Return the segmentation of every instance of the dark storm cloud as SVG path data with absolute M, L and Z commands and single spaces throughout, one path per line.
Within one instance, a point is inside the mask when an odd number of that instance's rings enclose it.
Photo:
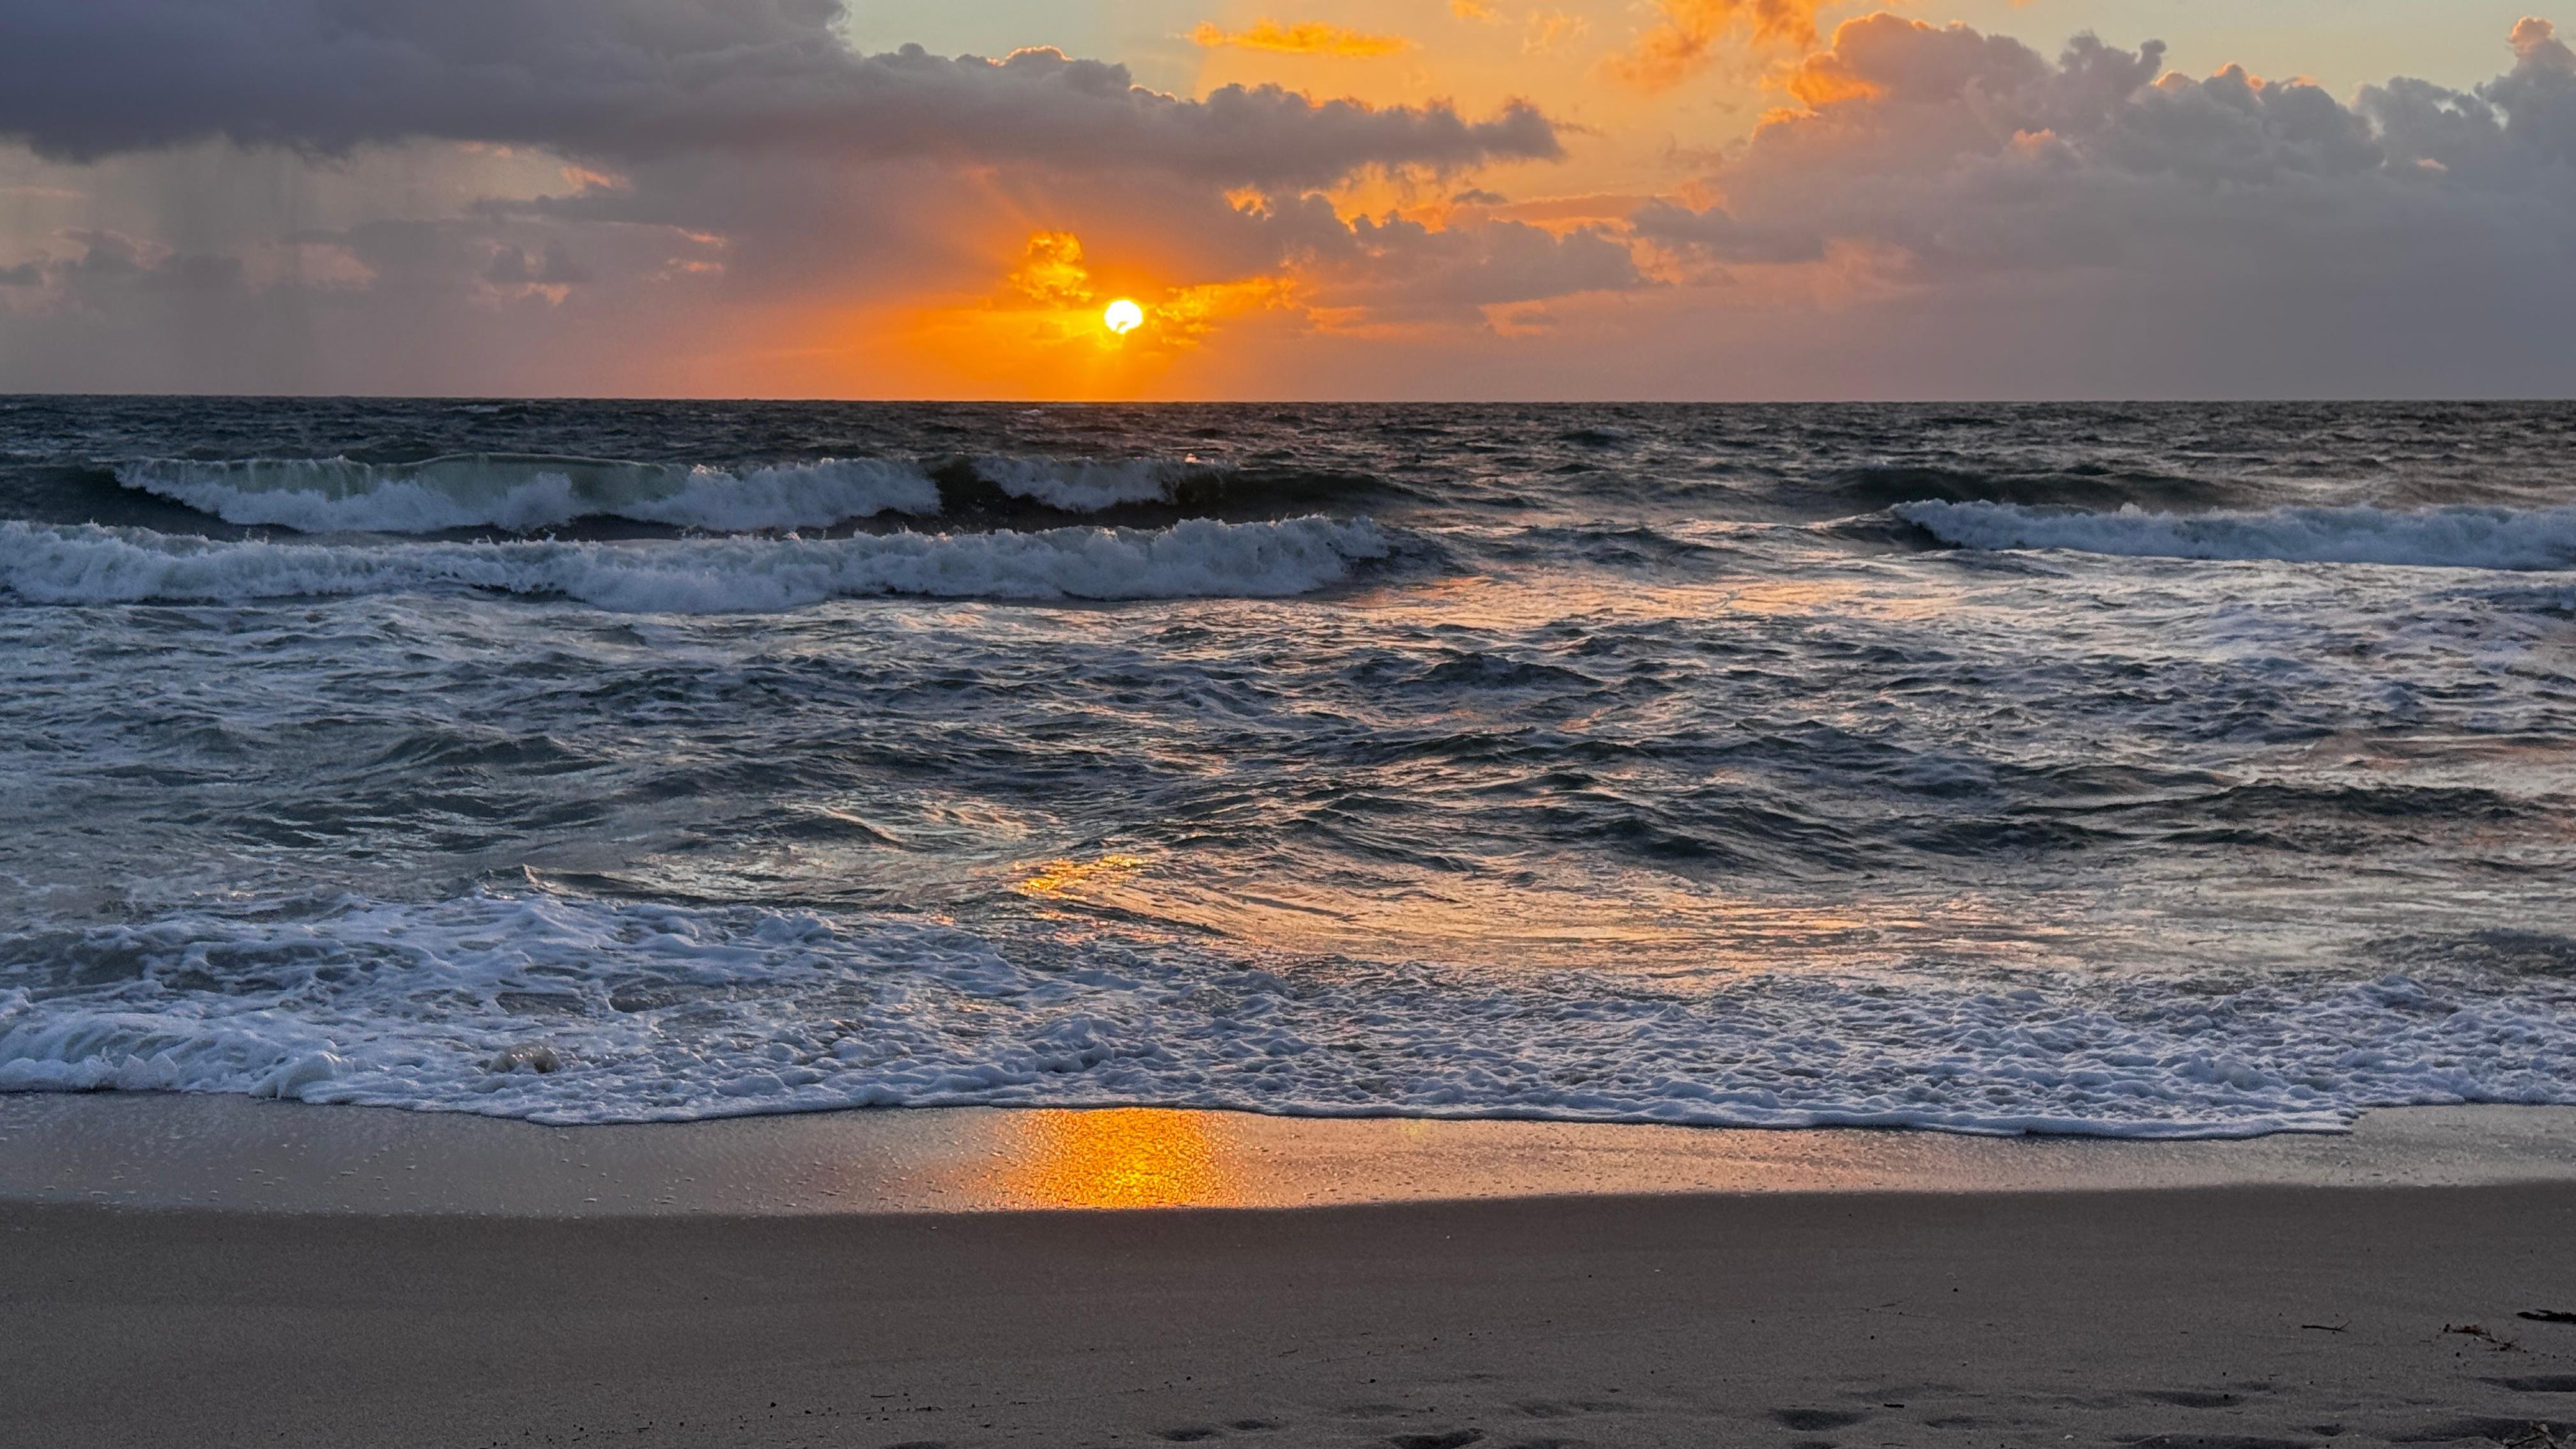
M 1560 156 L 1555 127 L 1533 107 L 1515 103 L 1490 120 L 1470 121 L 1446 105 L 1378 107 L 1313 99 L 1275 87 L 1227 87 L 1195 101 L 1135 87 L 1125 67 L 1033 49 L 1002 59 L 936 57 L 916 47 L 865 57 L 847 49 L 833 28 L 841 7 L 830 0 L 15 0 L 0 9 L 0 46 L 12 76 L 0 93 L 0 131 L 50 158 L 79 160 L 212 138 L 329 152 L 414 138 L 544 146 L 576 154 L 631 160 L 707 147 L 807 150 L 856 159 L 949 158 L 972 162 L 1030 162 L 1070 171 L 1153 170 L 1219 184 L 1322 185 L 1371 167 L 1453 170 L 1497 159 Z

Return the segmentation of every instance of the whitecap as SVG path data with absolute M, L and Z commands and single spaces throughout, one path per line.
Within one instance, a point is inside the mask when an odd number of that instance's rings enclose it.
M 164 497 L 238 525 L 287 527 L 302 532 L 433 532 L 482 526 L 529 533 L 597 516 L 722 532 L 811 528 L 884 514 L 935 515 L 941 507 L 937 485 L 912 463 L 877 459 L 830 459 L 731 471 L 703 466 L 493 454 L 459 454 L 412 463 L 376 464 L 341 458 L 205 462 L 159 459 L 121 463 L 113 472 L 124 486 Z
M 133 528 L 0 522 L 0 588 L 31 602 L 58 604 L 328 597 L 462 588 L 571 598 L 619 612 L 774 612 L 837 598 L 894 595 L 966 598 L 1124 600 L 1199 597 L 1284 597 L 1342 582 L 1358 562 L 1388 556 L 1390 543 L 1369 520 L 1303 519 L 1239 523 L 1192 519 L 1158 531 L 1078 527 L 1023 533 L 861 535 L 836 539 L 737 537 L 617 542 L 404 542 L 370 545 L 259 541 L 223 542 Z
M 1007 494 L 1066 512 L 1097 512 L 1122 505 L 1170 501 L 1177 486 L 1190 477 L 1220 471 L 1197 460 L 1137 459 L 1106 460 L 1035 457 L 985 457 L 974 461 L 976 475 Z

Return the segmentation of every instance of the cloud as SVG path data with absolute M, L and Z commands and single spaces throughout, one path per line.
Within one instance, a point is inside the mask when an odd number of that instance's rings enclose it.
M 1788 105 L 1720 151 L 1667 150 L 1698 173 L 1674 195 L 1634 195 L 1617 169 L 1546 182 L 1506 164 L 1563 157 L 1558 123 L 1528 104 L 1475 118 L 1446 105 L 1375 107 L 1249 87 L 1188 99 L 1137 87 L 1122 67 L 1034 49 L 996 59 L 850 51 L 816 0 L 21 0 L 0 8 L 0 48 L 15 63 L 0 125 L 55 160 L 0 148 L 10 195 L 51 200 L 0 226 L 0 387 L 905 394 L 1163 387 L 1268 394 L 1898 395 L 2560 393 L 2575 387 L 2576 49 L 2539 18 L 2497 36 L 2500 76 L 2467 90 L 2400 78 L 2343 95 L 2195 57 L 2177 74 L 2162 45 L 2081 37 L 2047 51 L 1968 27 L 1872 14 L 1802 40 L 1803 5 L 1661 3 L 1648 16 L 1677 75 L 1759 46 Z M 1104 353 L 1090 325 L 1112 295 L 1152 306 L 1155 332 Z M 1011 349 L 1050 323 L 1083 369 L 1012 371 Z M 951 318 L 955 353 L 923 361 L 904 329 L 920 316 Z M 1154 355 L 1187 364 L 1159 377 L 1114 371 Z M 1504 51 L 1541 7 L 1514 5 Z
M 1738 32 L 1755 45 L 1812 46 L 1817 39 L 1816 16 L 1822 0 L 1656 0 L 1662 19 L 1640 38 L 1633 52 L 1612 62 L 1613 72 L 1642 89 L 1661 90 L 1681 82 L 1708 64 L 1721 43 Z
M 1627 241 L 1603 227 L 1581 227 L 1564 232 L 1504 219 L 1438 229 L 1394 215 L 1341 220 L 1321 197 L 1276 204 L 1263 216 L 1311 306 L 1321 312 L 1348 311 L 1356 322 L 1454 322 L 1473 318 L 1491 308 L 1586 294 L 1633 291 L 1653 284 L 1639 269 Z
M 1661 198 L 1643 201 L 1628 217 L 1632 234 L 1640 239 L 1676 250 L 1693 252 L 1726 263 L 1791 263 L 1823 260 L 1827 250 L 1822 234 L 1795 226 L 1782 227 L 1743 223 L 1722 207 L 1692 211 Z
M 126 294 L 214 294 L 239 290 L 246 268 L 238 257 L 177 250 L 107 228 L 75 228 L 58 232 L 52 240 L 77 248 L 64 256 L 48 256 L 20 263 L 0 273 L 0 284 L 43 293 L 34 302 L 75 311 L 94 311 Z
M 2558 340 L 2576 320 L 2564 265 L 2576 238 L 2576 56 L 2542 20 L 2514 28 L 2510 71 L 2468 92 L 2402 79 L 2340 99 L 2307 81 L 2266 79 L 2229 64 L 2199 76 L 2168 71 L 2160 44 L 2125 49 L 2079 35 L 2052 58 L 2008 38 L 1881 13 L 1851 20 L 1785 79 L 1802 106 L 1774 114 L 1700 178 L 1698 205 L 1653 201 L 1630 213 L 1630 235 L 1681 261 L 1683 279 L 1734 284 L 1723 305 L 1744 316 L 1770 315 L 1783 352 L 1837 340 L 1840 360 L 1811 372 L 1837 391 L 1858 375 L 1915 395 L 2088 394 L 2436 395 L 2557 393 L 2576 383 L 2576 361 Z
M 1496 205 L 1497 213 L 1516 220 L 1544 223 L 1576 221 L 1616 221 L 1629 217 L 1641 207 L 1660 199 L 1639 194 L 1598 192 L 1581 194 L 1537 197 Z
M 2131 52 L 2079 35 L 2053 62 L 2012 39 L 1880 13 L 1848 22 L 1787 81 L 1807 107 L 1773 116 L 1707 179 L 1727 204 L 1696 211 L 1659 203 L 1633 216 L 1639 236 L 1727 261 L 1778 261 L 1818 255 L 1834 240 L 1894 248 L 1923 272 L 2106 265 L 2208 276 L 2230 267 L 2335 268 L 2366 252 L 2428 260 L 2459 254 L 2463 229 L 2507 222 L 2482 191 L 2522 190 L 2522 201 L 2563 217 L 2572 197 L 2560 161 L 2576 151 L 2576 58 L 2537 20 L 2516 28 L 2514 71 L 2469 94 L 2408 80 L 2366 89 L 2348 106 L 2308 81 L 2268 81 L 2229 65 L 2202 79 L 2162 71 L 2163 46 L 2150 42 Z
M 2460 186 L 2484 189 L 2531 187 L 2547 183 L 2554 168 L 2576 164 L 2576 55 L 2546 19 L 2524 18 L 2513 29 L 2508 40 L 2517 61 L 2511 71 L 2466 94 L 2406 78 L 2362 90 L 2355 108 L 2373 124 L 2393 167 L 2435 171 Z
M 516 246 L 498 247 L 482 276 L 485 281 L 495 286 L 561 287 L 582 284 L 595 280 L 595 272 L 573 259 L 561 239 L 549 239 L 532 258 L 529 250 Z
M 1403 36 L 1364 33 L 1321 22 L 1303 22 L 1286 26 L 1264 17 L 1242 31 L 1227 31 L 1212 23 L 1202 22 L 1190 35 L 1192 42 L 1203 48 L 1227 47 L 1288 54 L 1333 56 L 1348 58 L 1371 58 L 1401 53 L 1413 43 Z
M 1010 290 L 1040 306 L 1061 308 L 1087 304 L 1094 295 L 1080 240 L 1075 234 L 1063 231 L 1042 231 L 1029 238 L 1023 263 L 1006 281 Z
M 1222 184 L 1327 184 L 1369 168 L 1453 171 L 1499 159 L 1552 159 L 1563 154 L 1552 122 L 1524 102 L 1473 122 L 1446 105 L 1374 107 L 1351 101 L 1319 101 L 1276 87 L 1227 87 L 1195 100 L 1136 87 L 1125 67 L 1032 49 L 998 59 L 933 56 L 918 47 L 860 56 L 840 42 L 834 0 L 16 0 L 0 9 L 0 52 L 12 56 L 12 84 L 0 90 L 0 131 L 51 158 L 83 159 L 210 139 L 329 152 L 416 138 L 539 146 L 620 163 L 692 150 L 799 151 L 831 158 L 1026 163 L 1078 174 L 1147 169 Z

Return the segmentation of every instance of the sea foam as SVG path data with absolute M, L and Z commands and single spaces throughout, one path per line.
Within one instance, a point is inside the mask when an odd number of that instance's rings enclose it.
M 474 453 L 399 464 L 362 463 L 343 458 L 230 461 L 144 460 L 119 465 L 114 473 L 122 485 L 176 501 L 238 525 L 287 527 L 302 532 L 432 532 L 483 526 L 527 533 L 599 516 L 723 532 L 809 528 L 884 514 L 935 515 L 941 507 L 937 485 L 913 464 L 878 459 L 841 459 L 731 471 L 700 466 Z
M 2053 549 L 2123 556 L 2399 565 L 2500 570 L 2555 570 L 2576 568 L 2576 507 L 2525 509 L 2468 506 L 2405 510 L 2369 506 L 2287 507 L 2245 512 L 2149 513 L 2131 506 L 2111 513 L 2074 512 L 1994 502 L 1917 501 L 1898 505 L 1891 512 L 1951 545 L 1979 549 Z
M 988 457 L 975 460 L 975 474 L 1007 494 L 1066 512 L 1089 513 L 1129 504 L 1169 501 L 1177 485 L 1193 476 L 1220 471 L 1193 458 L 1179 462 L 1156 459 L 1093 460 L 1032 457 Z
M 2109 987 L 2062 979 L 1888 989 L 1828 974 L 1778 973 L 1681 993 L 1578 972 L 1536 973 L 1501 984 L 1415 964 L 1228 958 L 1187 942 L 1067 934 L 995 939 L 925 919 L 488 893 L 419 904 L 360 898 L 242 913 L 209 910 L 0 936 L 0 1090 L 189 1090 L 482 1113 L 561 1123 L 669 1120 L 878 1105 L 1178 1105 L 1298 1114 L 1529 1118 L 1761 1126 L 1857 1125 L 2172 1138 L 2338 1129 L 2368 1106 L 2467 1102 L 2576 1103 L 2576 1006 L 2559 997 L 2476 992 L 2404 978 L 2210 992 L 2145 982 Z
M 404 542 L 366 546 L 315 543 L 219 542 L 140 529 L 0 523 L 0 588 L 34 603 L 222 601 L 392 593 L 461 588 L 576 599 L 608 609 L 638 612 L 752 612 L 784 610 L 835 598 L 883 595 L 1095 600 L 1291 596 L 1343 581 L 1355 562 L 1389 555 L 1386 537 L 1370 522 L 1310 518 L 1239 524 L 1193 519 L 1157 531 L 1079 527 L 1024 533 L 861 535 L 836 539 L 734 537 L 613 543 L 538 541 L 487 543 Z
M 308 533 L 360 532 L 415 533 L 489 527 L 527 534 L 593 518 L 615 518 L 717 533 L 814 528 L 882 515 L 935 516 L 943 509 L 939 486 L 922 463 L 900 459 L 835 459 L 744 468 L 508 454 L 459 454 L 406 463 L 366 463 L 342 457 L 219 461 L 147 459 L 118 464 L 113 474 L 123 486 L 177 502 L 237 525 L 282 527 Z M 1130 504 L 1169 501 L 1179 484 L 1223 470 L 1195 460 L 991 456 L 970 460 L 973 474 L 1005 494 L 1064 512 L 1091 513 Z

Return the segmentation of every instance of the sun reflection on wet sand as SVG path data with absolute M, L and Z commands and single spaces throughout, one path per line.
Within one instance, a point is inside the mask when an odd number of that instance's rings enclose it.
M 1118 1208 L 1231 1205 L 1240 1202 L 1242 1192 L 1225 1167 L 1223 1152 L 1210 1130 L 1208 1115 L 1153 1107 L 1015 1114 L 1011 1125 L 1017 1137 L 985 1191 L 1019 1205 L 1062 1208 Z

